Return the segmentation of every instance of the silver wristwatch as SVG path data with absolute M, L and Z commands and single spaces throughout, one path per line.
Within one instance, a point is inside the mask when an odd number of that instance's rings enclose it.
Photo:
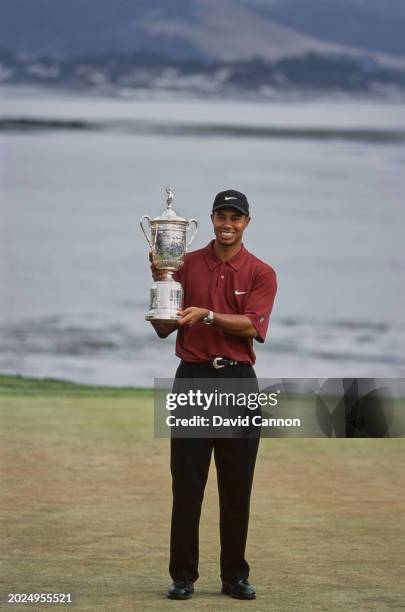
M 203 323 L 207 325 L 212 325 L 214 322 L 214 315 L 213 311 L 209 311 L 208 315 L 202 319 Z

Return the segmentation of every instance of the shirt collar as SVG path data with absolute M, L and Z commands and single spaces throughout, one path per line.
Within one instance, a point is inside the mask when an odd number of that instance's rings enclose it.
M 236 255 L 226 262 L 222 262 L 222 261 L 217 255 L 214 248 L 214 244 L 215 240 L 212 240 L 203 250 L 203 255 L 206 262 L 210 270 L 212 270 L 216 267 L 222 263 L 228 264 L 234 269 L 235 269 L 237 272 L 243 263 L 246 256 L 248 252 L 242 244 L 240 249 Z

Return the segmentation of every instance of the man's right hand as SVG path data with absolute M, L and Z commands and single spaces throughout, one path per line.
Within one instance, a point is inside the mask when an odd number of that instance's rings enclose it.
M 152 263 L 151 267 L 153 280 L 156 281 L 162 281 L 166 279 L 168 274 L 167 270 L 158 270 Z
M 151 266 L 150 266 L 152 274 L 152 277 L 154 281 L 162 281 L 166 279 L 168 274 L 167 270 L 159 270 L 153 263 L 152 254 L 150 251 L 149 255 L 149 259 L 151 263 Z

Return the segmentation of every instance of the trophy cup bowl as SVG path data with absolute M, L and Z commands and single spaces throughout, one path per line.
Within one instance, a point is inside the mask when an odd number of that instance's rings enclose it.
M 178 311 L 182 309 L 183 301 L 183 290 L 181 284 L 173 279 L 173 275 L 183 264 L 186 251 L 192 242 L 197 232 L 198 223 L 194 218 L 188 221 L 177 215 L 172 206 L 173 190 L 166 188 L 167 198 L 167 207 L 161 215 L 153 219 L 148 215 L 143 215 L 140 221 L 141 228 L 150 247 L 152 262 L 157 269 L 167 271 L 167 279 L 160 281 L 154 281 L 150 291 L 150 303 L 149 312 L 145 315 L 145 320 L 167 322 L 174 321 L 179 319 Z M 187 244 L 187 229 L 194 223 L 195 229 L 191 238 Z M 144 225 L 145 220 L 149 223 L 150 237 L 146 231 Z

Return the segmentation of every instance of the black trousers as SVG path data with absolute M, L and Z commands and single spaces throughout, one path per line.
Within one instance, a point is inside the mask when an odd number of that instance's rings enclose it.
M 169 571 L 173 580 L 190 580 L 194 582 L 198 579 L 199 545 L 199 525 L 204 492 L 213 450 L 216 465 L 220 507 L 220 538 L 221 550 L 220 561 L 221 579 L 228 581 L 234 578 L 247 578 L 249 574 L 249 566 L 245 558 L 245 552 L 248 530 L 250 499 L 255 465 L 260 437 L 247 437 L 243 438 L 171 438 L 171 465 L 173 500 L 171 528 L 170 560 Z M 255 373 L 251 365 L 232 366 L 217 370 L 208 364 L 194 364 L 181 362 L 176 373 L 176 378 L 229 378 L 256 379 Z

